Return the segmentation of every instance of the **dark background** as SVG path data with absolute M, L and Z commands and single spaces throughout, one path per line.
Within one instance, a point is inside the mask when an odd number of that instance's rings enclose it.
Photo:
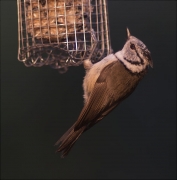
M 83 106 L 82 89 L 82 83 L 84 75 L 84 70 L 82 66 L 78 67 L 71 67 L 67 73 L 61 75 L 55 70 L 48 67 L 36 68 L 32 67 L 28 68 L 17 60 L 18 38 L 17 13 L 16 0 L 1 0 L 1 88 L 1 178 L 38 179 L 106 179 L 176 179 L 176 107 L 176 79 L 175 75 L 176 69 L 176 1 L 117 1 L 111 0 L 108 2 L 112 45 L 114 51 L 120 50 L 125 42 L 126 38 L 126 27 L 129 27 L 132 34 L 142 40 L 151 51 L 154 62 L 154 67 L 149 72 L 132 95 L 121 104 L 102 121 L 81 136 L 68 156 L 62 160 L 59 153 L 55 153 L 56 147 L 53 146 L 58 139 L 76 120 Z

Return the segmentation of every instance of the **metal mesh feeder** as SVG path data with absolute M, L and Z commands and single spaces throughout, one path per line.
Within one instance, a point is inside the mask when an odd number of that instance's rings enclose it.
M 54 68 L 65 72 L 69 66 L 79 66 L 84 59 L 90 58 L 93 63 L 97 62 L 107 55 L 111 53 L 110 43 L 108 19 L 107 4 L 107 0 L 17 0 L 18 12 L 18 37 L 19 41 L 18 60 L 23 62 L 28 67 L 32 66 L 36 67 L 40 67 L 44 65 L 49 65 Z

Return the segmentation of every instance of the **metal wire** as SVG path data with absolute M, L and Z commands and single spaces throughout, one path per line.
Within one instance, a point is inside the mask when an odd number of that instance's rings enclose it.
M 32 66 L 36 67 L 40 67 L 44 65 L 49 65 L 55 69 L 66 70 L 68 66 L 77 66 L 82 64 L 83 60 L 89 58 L 90 58 L 94 64 L 100 60 L 111 52 L 110 43 L 108 19 L 107 4 L 107 0 L 17 0 L 18 14 L 18 37 L 19 43 L 18 56 L 18 60 L 23 62 L 28 67 Z

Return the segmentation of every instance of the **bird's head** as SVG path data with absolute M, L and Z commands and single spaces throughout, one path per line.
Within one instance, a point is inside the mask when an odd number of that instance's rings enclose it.
M 129 30 L 127 27 L 127 40 L 122 50 L 121 50 L 119 54 L 119 58 L 124 64 L 128 69 L 134 73 L 138 73 L 144 70 L 149 66 L 153 67 L 153 62 L 151 58 L 151 54 L 144 43 L 135 37 L 131 35 Z

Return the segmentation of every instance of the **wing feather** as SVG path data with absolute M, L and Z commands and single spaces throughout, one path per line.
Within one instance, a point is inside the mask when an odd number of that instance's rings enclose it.
M 74 128 L 76 130 L 80 129 L 83 126 L 89 126 L 90 123 L 93 124 L 100 120 L 105 116 L 118 104 L 119 100 L 119 99 L 114 100 L 113 95 L 111 91 L 109 86 L 108 88 L 108 84 L 107 81 L 109 81 L 109 76 L 107 75 L 111 74 L 107 71 L 111 71 L 113 67 L 115 67 L 117 63 L 115 62 L 114 62 L 105 67 L 100 74 L 96 82 L 93 90 L 91 93 L 87 103 L 86 103 L 79 116 Z

